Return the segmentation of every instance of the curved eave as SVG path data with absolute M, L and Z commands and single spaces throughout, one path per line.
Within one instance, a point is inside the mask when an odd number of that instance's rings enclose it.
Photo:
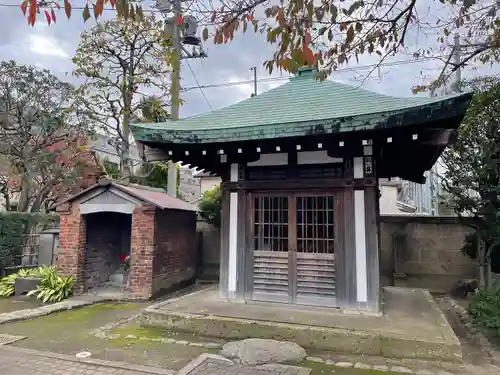
M 394 128 L 416 125 L 423 125 L 430 122 L 437 122 L 452 119 L 462 118 L 466 111 L 472 98 L 472 93 L 466 93 L 461 95 L 422 105 L 399 110 L 360 115 L 303 122 L 298 122 L 218 129 L 186 129 L 179 130 L 176 123 L 176 129 L 168 128 L 168 123 L 161 126 L 157 124 L 131 124 L 131 131 L 137 141 L 161 143 L 194 144 L 207 143 L 234 142 L 327 134 L 334 134 L 372 130 Z M 450 122 L 445 125 L 449 128 L 458 128 L 459 122 Z

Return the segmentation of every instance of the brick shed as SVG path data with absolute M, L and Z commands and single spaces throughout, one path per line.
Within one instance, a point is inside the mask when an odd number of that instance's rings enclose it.
M 60 215 L 60 248 L 56 263 L 64 273 L 75 277 L 78 292 L 109 284 L 120 287 L 137 296 L 147 298 L 180 283 L 194 278 L 199 259 L 196 241 L 196 206 L 169 196 L 163 191 L 130 184 L 126 185 L 111 181 L 105 180 L 56 205 L 56 210 Z

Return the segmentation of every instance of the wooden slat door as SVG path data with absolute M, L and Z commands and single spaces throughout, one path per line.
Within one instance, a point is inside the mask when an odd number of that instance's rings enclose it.
M 252 281 L 252 300 L 327 306 L 336 306 L 335 287 L 334 214 L 335 199 L 334 195 L 310 195 L 297 193 L 276 195 L 256 194 L 252 196 L 252 240 L 253 258 Z
M 290 302 L 290 274 L 289 261 L 290 257 L 289 224 L 289 205 L 290 197 L 285 195 L 257 195 L 252 196 L 253 204 L 253 226 L 252 230 L 253 266 L 253 276 L 252 299 L 261 301 L 282 302 Z
M 333 195 L 299 195 L 295 195 L 296 219 L 296 272 L 294 281 L 296 285 L 295 303 L 301 304 L 327 306 L 337 306 L 336 295 L 335 260 L 334 225 L 335 219 L 334 215 L 335 199 Z

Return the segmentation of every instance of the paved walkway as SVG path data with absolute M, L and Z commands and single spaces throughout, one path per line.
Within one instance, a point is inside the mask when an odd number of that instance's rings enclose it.
M 145 366 L 138 366 L 127 363 L 106 361 L 95 359 L 81 359 L 71 356 L 12 347 L 0 347 L 0 375 L 31 375 L 36 374 L 71 375 L 168 375 L 277 375 L 308 375 L 311 371 L 305 368 L 280 365 L 268 365 L 253 367 L 236 365 L 226 360 L 222 360 L 217 356 L 206 354 L 201 356 L 176 373 L 171 370 Z
M 311 370 L 307 368 L 284 365 L 245 366 L 232 363 L 232 362 L 218 356 L 209 354 L 203 354 L 178 372 L 176 375 L 309 375 Z
M 126 363 L 114 362 L 92 359 L 80 359 L 70 356 L 24 349 L 8 347 L 0 347 L 0 374 L 5 375 L 30 375 L 39 374 L 62 375 L 144 375 L 152 374 L 159 375 L 173 375 L 174 371 L 151 367 L 141 366 L 137 366 Z

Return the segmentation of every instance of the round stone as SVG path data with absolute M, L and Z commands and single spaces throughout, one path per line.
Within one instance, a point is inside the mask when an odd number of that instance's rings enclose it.
M 336 365 L 338 367 L 345 368 L 349 368 L 353 367 L 353 364 L 349 362 L 337 362 Z
M 302 361 L 307 355 L 305 350 L 296 343 L 282 341 L 261 339 L 245 339 L 247 340 L 238 341 L 225 344 L 222 349 L 221 356 L 234 360 L 235 362 L 250 366 L 261 365 L 271 363 L 297 363 Z
M 310 356 L 306 357 L 306 360 L 313 362 L 319 363 L 323 363 L 325 361 L 322 358 L 318 357 L 313 357 Z
M 89 358 L 91 355 L 91 353 L 86 351 L 82 352 L 80 352 L 75 355 L 78 358 Z
M 356 363 L 354 366 L 354 368 L 358 369 L 362 369 L 366 370 L 371 369 L 371 366 L 366 364 L 360 363 Z

